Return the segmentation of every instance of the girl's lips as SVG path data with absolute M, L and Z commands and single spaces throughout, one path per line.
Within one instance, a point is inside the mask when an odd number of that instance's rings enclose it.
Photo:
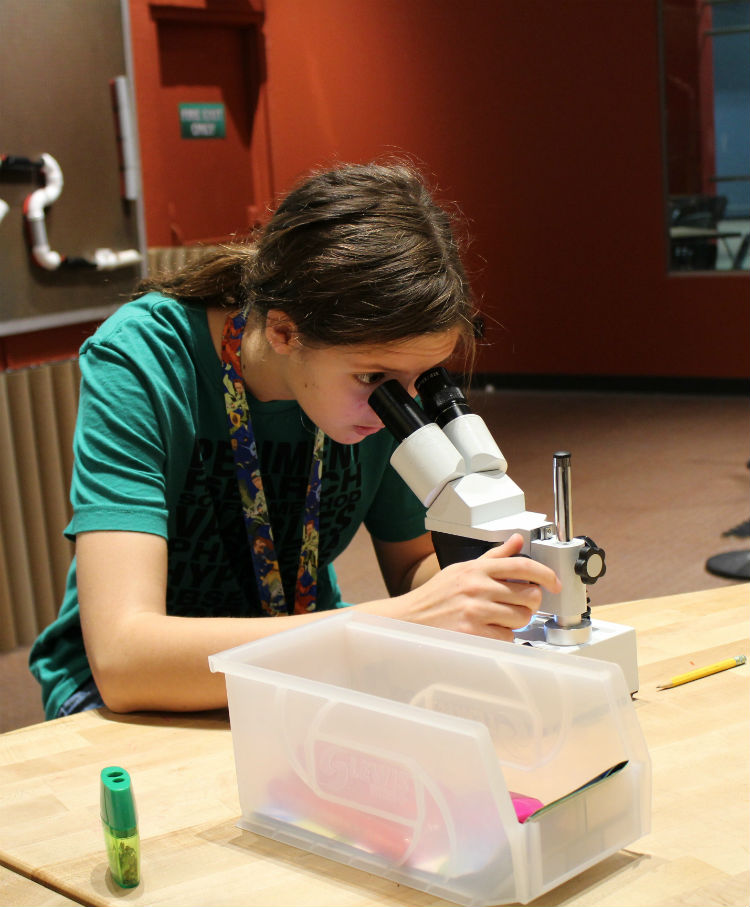
M 367 436 L 376 433 L 381 430 L 382 426 L 360 426 L 358 425 L 353 427 L 354 431 L 363 436 Z

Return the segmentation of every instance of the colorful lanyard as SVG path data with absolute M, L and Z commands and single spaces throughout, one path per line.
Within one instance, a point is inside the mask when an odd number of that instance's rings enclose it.
M 290 610 L 286 603 L 272 532 L 266 496 L 264 492 L 256 443 L 252 428 L 240 361 L 240 347 L 246 319 L 242 314 L 226 318 L 222 338 L 223 385 L 230 437 L 243 512 L 261 606 L 268 615 L 289 614 Z M 325 434 L 318 428 L 315 438 L 311 467 L 305 501 L 300 559 L 296 583 L 294 614 L 315 610 L 316 601 L 319 536 L 319 516 L 322 468 Z

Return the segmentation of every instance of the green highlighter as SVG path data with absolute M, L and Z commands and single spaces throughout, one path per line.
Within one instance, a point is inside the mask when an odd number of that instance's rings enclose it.
M 115 883 L 124 888 L 131 888 L 137 886 L 140 880 L 140 847 L 135 806 L 130 777 L 126 770 L 117 766 L 111 766 L 101 770 L 100 797 L 100 812 L 111 873 Z

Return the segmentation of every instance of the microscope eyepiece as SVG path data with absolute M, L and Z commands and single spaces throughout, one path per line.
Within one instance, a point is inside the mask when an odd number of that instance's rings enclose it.
M 431 421 L 402 385 L 397 380 L 393 379 L 382 384 L 372 393 L 368 399 L 369 404 L 393 436 L 400 442 Z
M 453 380 L 447 370 L 443 367 L 438 366 L 428 370 L 418 377 L 415 384 L 424 406 L 425 411 L 441 428 L 460 416 L 465 415 L 471 412 L 463 393 Z
M 379 386 L 369 397 L 368 403 L 399 443 L 389 461 L 425 507 L 429 507 L 445 485 L 463 474 L 463 459 L 461 454 L 437 425 L 429 418 L 401 384 L 393 378 Z

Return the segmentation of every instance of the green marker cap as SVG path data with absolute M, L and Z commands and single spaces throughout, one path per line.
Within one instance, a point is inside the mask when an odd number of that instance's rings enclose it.
M 135 829 L 137 824 L 135 804 L 132 792 L 130 776 L 126 770 L 117 766 L 111 766 L 101 770 L 100 801 L 100 813 L 102 821 L 111 828 L 123 831 L 129 831 Z

